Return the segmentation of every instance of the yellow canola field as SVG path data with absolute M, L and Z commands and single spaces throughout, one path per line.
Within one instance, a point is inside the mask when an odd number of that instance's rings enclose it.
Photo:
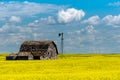
M 0 80 L 120 80 L 120 55 L 118 54 L 82 54 L 73 54 L 59 55 L 57 60 L 18 60 L 6 61 L 5 59 L 5 55 L 1 54 L 0 57 Z

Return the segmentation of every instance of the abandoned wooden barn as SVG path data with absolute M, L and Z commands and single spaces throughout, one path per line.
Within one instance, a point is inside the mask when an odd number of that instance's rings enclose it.
M 40 59 L 38 60 L 43 59 L 56 59 L 58 54 L 58 52 L 56 44 L 55 45 L 54 41 L 24 41 L 20 47 L 20 49 L 18 53 L 16 54 L 11 54 L 5 58 L 7 59 L 5 60 L 21 60 L 36 59 Z

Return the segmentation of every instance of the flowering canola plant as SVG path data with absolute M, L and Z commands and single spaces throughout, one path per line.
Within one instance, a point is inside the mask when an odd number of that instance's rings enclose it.
M 119 80 L 120 78 L 120 54 L 72 54 L 58 55 L 58 59 L 54 60 L 9 60 L 5 60 L 5 56 L 6 55 L 2 54 L 0 56 L 0 80 Z

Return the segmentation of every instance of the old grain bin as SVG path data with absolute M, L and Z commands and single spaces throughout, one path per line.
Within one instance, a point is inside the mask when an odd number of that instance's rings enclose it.
M 24 41 L 21 46 L 19 52 L 17 54 L 13 55 L 10 54 L 10 56 L 8 56 L 7 55 L 6 60 L 10 60 L 13 59 L 14 61 L 14 59 L 18 60 L 22 60 L 35 59 L 56 59 L 58 54 L 58 52 L 56 44 L 52 41 Z

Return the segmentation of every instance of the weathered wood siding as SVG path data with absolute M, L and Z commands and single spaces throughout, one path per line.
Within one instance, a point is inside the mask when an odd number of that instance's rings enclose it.
M 17 59 L 21 59 L 25 60 L 30 59 L 56 59 L 57 57 L 57 55 L 58 53 L 56 44 L 52 41 L 24 41 L 26 42 L 22 42 L 24 43 L 22 44 L 18 53 L 14 55 L 15 56 L 17 56 L 16 60 Z M 11 55 L 12 57 L 13 55 L 12 53 Z

